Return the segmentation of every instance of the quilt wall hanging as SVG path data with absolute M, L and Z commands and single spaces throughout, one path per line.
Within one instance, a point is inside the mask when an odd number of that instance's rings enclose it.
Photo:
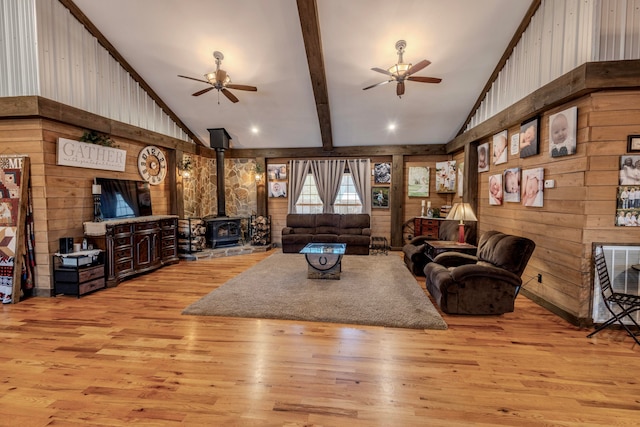
M 33 274 L 35 263 L 33 248 L 33 221 L 29 195 L 29 158 L 25 156 L 18 156 L 1 155 L 0 160 L 0 298 L 3 304 L 18 302 L 24 290 L 33 288 Z

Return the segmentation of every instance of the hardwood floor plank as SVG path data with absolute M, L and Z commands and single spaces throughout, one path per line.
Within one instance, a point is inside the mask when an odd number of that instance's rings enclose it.
M 54 426 L 95 425 L 123 426 L 132 423 L 145 425 L 306 426 L 467 426 L 471 424 L 482 426 L 588 426 L 635 425 L 640 417 L 639 386 L 636 378 L 640 368 L 640 349 L 623 331 L 605 330 L 592 339 L 585 338 L 588 332 L 571 325 L 523 297 L 517 299 L 515 312 L 499 316 L 444 316 L 448 331 L 415 330 L 279 320 L 190 316 L 180 314 L 185 307 L 268 256 L 271 252 L 179 263 L 83 297 L 34 298 L 0 308 L 0 425 Z

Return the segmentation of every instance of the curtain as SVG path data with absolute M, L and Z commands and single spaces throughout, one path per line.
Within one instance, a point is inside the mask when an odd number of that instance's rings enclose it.
M 310 168 L 310 160 L 291 160 L 289 163 L 290 178 L 289 176 L 288 213 L 297 213 L 296 203 L 302 191 L 304 184 L 306 178 Z
M 315 177 L 316 185 L 320 197 L 323 203 L 323 213 L 334 213 L 334 204 L 340 188 L 346 162 L 345 160 L 315 160 L 311 162 L 311 170 Z
M 371 172 L 370 163 L 370 159 L 351 159 L 346 161 L 352 176 L 355 188 L 357 193 L 360 198 L 362 205 L 362 213 L 371 214 L 371 180 L 370 176 Z

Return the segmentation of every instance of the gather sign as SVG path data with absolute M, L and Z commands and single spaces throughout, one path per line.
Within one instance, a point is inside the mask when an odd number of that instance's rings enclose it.
M 124 171 L 126 163 L 126 151 L 120 149 L 93 144 L 62 138 L 58 138 L 57 155 L 57 165 L 116 171 Z

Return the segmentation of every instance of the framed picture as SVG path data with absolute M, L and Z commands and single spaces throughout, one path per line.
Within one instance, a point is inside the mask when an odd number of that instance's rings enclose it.
M 488 159 L 489 155 L 489 144 L 488 142 L 478 146 L 477 151 L 478 149 L 478 172 L 484 172 L 489 170 L 489 163 Z
M 510 153 L 513 157 L 519 153 L 519 149 L 520 133 L 516 132 L 511 136 L 510 143 Z
M 524 170 L 522 172 L 522 185 L 521 202 L 523 206 L 542 207 L 543 205 L 544 175 L 544 168 L 534 168 L 536 169 Z
M 577 107 L 572 107 L 558 113 L 554 114 L 549 117 L 549 152 L 552 157 L 558 157 L 575 154 L 576 148 Z
M 372 187 L 372 208 L 389 208 L 389 187 Z
M 460 162 L 459 166 L 458 166 L 457 187 L 457 196 L 462 197 L 463 197 L 464 185 L 464 162 Z
M 538 128 L 539 118 L 537 116 L 526 121 L 521 124 L 520 135 L 520 158 L 525 158 L 538 154 L 539 146 L 539 141 Z
M 489 176 L 489 205 L 502 205 L 503 201 L 503 193 L 502 178 L 502 174 L 497 174 Z
M 429 197 L 430 171 L 430 167 L 408 167 L 408 197 Z
M 287 180 L 287 169 L 286 164 L 271 164 L 267 166 L 267 175 L 269 180 Z
M 628 143 L 627 152 L 640 152 L 640 135 L 629 135 L 628 138 Z
M 287 185 L 286 181 L 269 181 L 269 198 L 287 198 L 286 190 L 287 192 Z
M 636 185 L 640 186 L 640 155 L 631 155 L 627 156 L 621 156 L 620 164 L 619 177 L 619 185 Z
M 633 186 L 619 186 L 617 189 L 617 203 L 615 225 L 618 226 L 638 226 L 638 216 L 640 212 L 640 191 L 640 186 L 635 187 Z
M 521 173 L 520 168 L 516 167 L 514 168 L 510 168 L 505 170 L 503 174 L 504 202 L 520 202 L 520 177 Z
M 493 136 L 493 164 L 496 165 L 501 164 L 507 162 L 507 130 L 505 130 Z
M 391 163 L 374 163 L 374 184 L 391 184 Z
M 435 179 L 437 193 L 456 193 L 456 178 L 457 174 L 456 169 L 456 161 L 452 160 L 453 161 L 436 162 L 436 181 Z

